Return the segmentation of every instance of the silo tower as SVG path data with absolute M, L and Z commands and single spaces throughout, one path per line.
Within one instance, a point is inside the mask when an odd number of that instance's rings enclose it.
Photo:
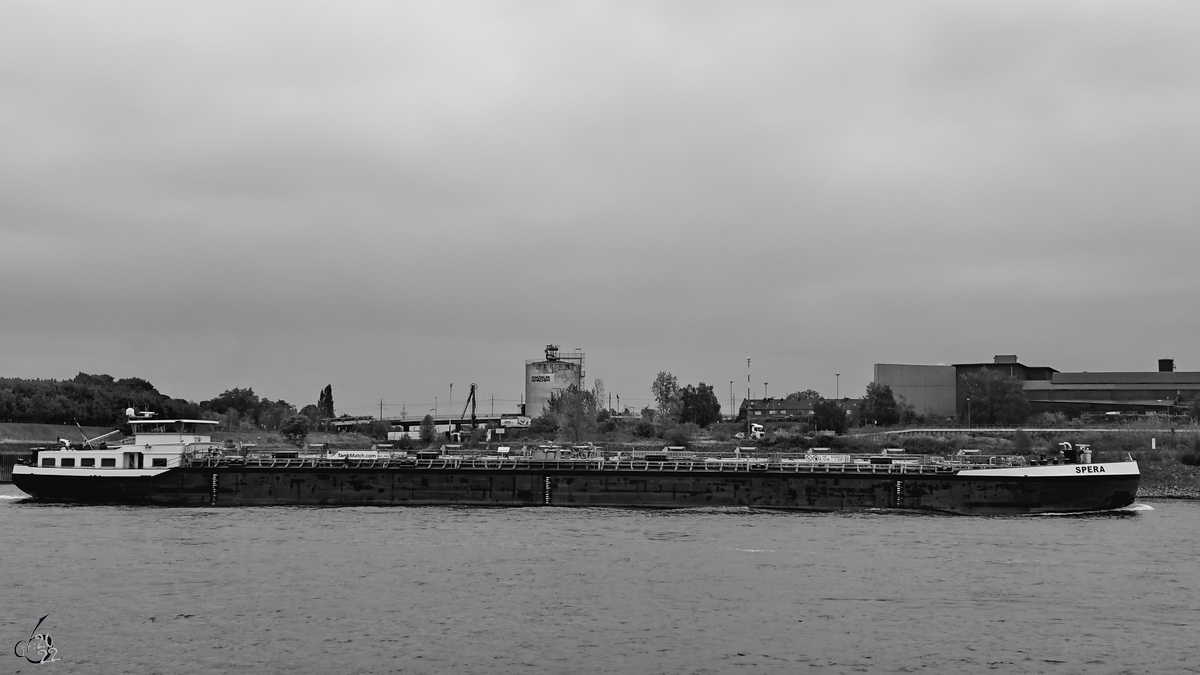
M 582 389 L 584 378 L 584 353 L 577 349 L 572 352 L 560 353 L 558 345 L 546 345 L 544 361 L 528 360 L 525 366 L 525 414 L 530 417 L 537 417 L 541 415 L 553 392 L 564 390 L 573 384 Z

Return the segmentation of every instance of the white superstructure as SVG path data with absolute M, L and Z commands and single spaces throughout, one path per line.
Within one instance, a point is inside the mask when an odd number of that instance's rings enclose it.
M 220 423 L 211 420 L 159 419 L 148 413 L 135 414 L 130 408 L 127 413 L 132 435 L 113 445 L 97 441 L 111 434 L 86 441 L 82 445 L 72 446 L 64 440 L 59 448 L 38 450 L 36 466 L 14 466 L 14 474 L 117 476 L 152 476 L 180 465 L 185 455 L 190 457 L 220 454 L 222 445 L 212 442 L 209 432 Z

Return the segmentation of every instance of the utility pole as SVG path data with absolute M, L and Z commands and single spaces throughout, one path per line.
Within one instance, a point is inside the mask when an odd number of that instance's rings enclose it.
M 730 415 L 733 415 L 734 403 L 733 386 L 733 382 L 731 379 L 730 383 Z
M 751 373 L 750 371 L 751 359 L 747 357 L 747 400 L 749 400 L 751 396 Z
M 383 418 L 383 401 L 381 398 L 380 405 L 380 416 L 379 418 L 382 422 Z
M 764 399 L 770 398 L 769 397 L 767 391 L 768 382 L 764 382 Z

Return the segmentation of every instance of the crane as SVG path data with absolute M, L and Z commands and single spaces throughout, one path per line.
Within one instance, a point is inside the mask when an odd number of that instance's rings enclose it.
M 472 433 L 476 427 L 476 390 L 477 386 L 475 383 L 471 383 L 469 390 L 468 398 L 462 414 L 460 416 L 460 420 L 465 419 L 467 408 L 470 407 L 471 413 L 470 421 Z

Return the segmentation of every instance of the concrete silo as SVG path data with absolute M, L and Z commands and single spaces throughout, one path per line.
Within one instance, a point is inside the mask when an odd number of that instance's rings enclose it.
M 527 361 L 525 367 L 525 414 L 531 418 L 540 417 L 553 392 L 565 390 L 571 385 L 582 387 L 584 379 L 584 354 L 579 350 L 560 354 L 558 345 L 546 345 L 544 361 Z

